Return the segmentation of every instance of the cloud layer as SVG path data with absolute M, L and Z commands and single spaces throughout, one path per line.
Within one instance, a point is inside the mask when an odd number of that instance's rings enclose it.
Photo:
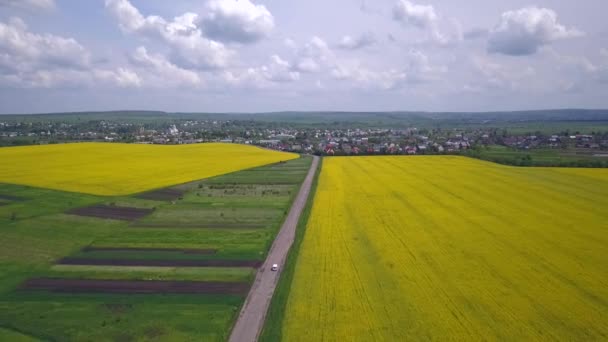
M 124 32 L 136 34 L 144 38 L 159 40 L 172 48 L 175 62 L 179 64 L 200 68 L 217 68 L 226 66 L 232 54 L 222 43 L 209 39 L 202 34 L 202 30 L 198 25 L 200 15 L 190 12 L 185 13 L 169 21 L 160 16 L 152 15 L 145 17 L 127 0 L 106 0 L 106 7 L 118 21 L 120 27 Z
M 462 11 L 452 2 L 436 0 L 390 0 L 357 4 L 347 1 L 324 2 L 320 0 L 295 1 L 290 3 L 264 2 L 260 0 L 207 0 L 175 6 L 164 2 L 150 3 L 140 0 L 106 0 L 102 2 L 103 13 L 86 12 L 85 7 L 54 0 L 0 0 L 0 8 L 5 12 L 0 18 L 0 90 L 18 89 L 24 93 L 29 89 L 69 89 L 76 95 L 82 90 L 115 92 L 121 96 L 162 92 L 167 100 L 176 97 L 189 99 L 184 102 L 190 109 L 204 101 L 220 110 L 296 109 L 337 107 L 375 109 L 413 107 L 430 109 L 441 103 L 467 103 L 477 109 L 489 106 L 510 105 L 512 99 L 533 103 L 540 99 L 579 100 L 567 106 L 584 104 L 584 99 L 592 99 L 596 108 L 604 97 L 599 95 L 608 85 L 608 38 L 600 32 L 608 32 L 607 23 L 592 16 L 595 11 L 565 3 L 556 4 L 553 8 L 508 6 L 513 0 L 505 0 L 500 11 L 481 0 L 473 0 L 469 11 Z M 608 3 L 590 0 L 595 7 L 608 9 Z M 81 21 L 90 19 L 94 25 L 83 26 Z M 0 93 L 0 100 L 12 102 Z
M 132 72 L 124 68 L 119 68 L 115 70 L 99 69 L 92 65 L 90 52 L 74 39 L 50 34 L 39 34 L 30 32 L 24 21 L 18 18 L 12 18 L 6 23 L 0 22 L 0 83 L 15 87 L 38 88 L 36 87 L 48 88 L 58 86 L 68 86 L 72 87 L 84 84 L 91 84 L 97 81 L 121 87 L 140 85 L 139 78 Z
M 0 0 L 0 7 L 11 7 L 19 9 L 34 10 L 47 10 L 55 8 L 55 4 L 54 0 Z
M 202 18 L 202 27 L 207 36 L 220 41 L 227 42 L 250 43 L 258 41 L 268 36 L 274 28 L 274 18 L 264 5 L 256 5 L 248 0 L 233 1 L 221 0 L 213 0 L 208 2 L 205 9 L 205 13 Z
M 552 9 L 533 7 L 528 7 L 517 10 L 503 13 L 499 22 L 489 33 L 488 47 L 488 51 L 492 53 L 499 53 L 516 56 L 528 55 L 536 53 L 540 47 L 552 43 L 554 41 L 583 36 L 582 32 L 573 28 L 568 28 L 558 23 L 557 15 Z

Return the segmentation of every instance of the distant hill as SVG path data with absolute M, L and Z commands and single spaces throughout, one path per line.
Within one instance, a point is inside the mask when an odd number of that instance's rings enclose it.
M 152 111 L 123 111 L 58 113 L 11 115 L 0 115 L 0 121 L 97 121 L 106 120 L 113 121 L 136 122 L 162 121 L 167 122 L 186 120 L 228 120 L 251 121 L 265 123 L 288 124 L 306 126 L 325 126 L 329 124 L 337 126 L 359 125 L 366 126 L 416 125 L 421 126 L 445 125 L 449 126 L 470 125 L 485 125 L 495 123 L 557 122 L 586 121 L 608 121 L 608 110 L 570 109 L 550 110 L 481 112 L 419 112 L 411 111 L 389 112 L 341 112 L 337 111 L 293 112 L 232 113 L 192 113 Z
M 9 121 L 17 120 L 26 122 L 41 121 L 99 121 L 103 120 L 120 121 L 128 121 L 132 120 L 136 121 L 149 120 L 161 120 L 166 119 L 170 116 L 168 113 L 160 111 L 145 111 L 128 110 L 124 111 L 107 111 L 75 112 L 42 113 L 32 114 L 10 114 L 0 115 L 0 121 L 4 120 Z

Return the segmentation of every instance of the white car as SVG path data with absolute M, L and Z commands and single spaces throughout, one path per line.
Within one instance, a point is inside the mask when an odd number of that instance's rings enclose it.
M 278 269 L 278 264 L 273 264 L 271 268 L 271 271 L 277 271 Z

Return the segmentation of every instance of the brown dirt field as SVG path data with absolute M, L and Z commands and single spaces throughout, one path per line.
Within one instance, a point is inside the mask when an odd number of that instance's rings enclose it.
M 184 254 L 212 255 L 217 253 L 217 249 L 191 249 L 169 248 L 139 248 L 111 247 L 95 247 L 87 246 L 82 249 L 83 252 L 109 251 L 124 252 L 134 252 L 132 251 L 141 252 L 180 252 Z
M 42 290 L 54 292 L 75 293 L 84 293 L 88 292 L 97 293 L 134 293 L 146 294 L 169 293 L 196 294 L 222 294 L 245 295 L 249 289 L 249 284 L 236 282 L 216 282 L 194 281 L 170 281 L 136 280 L 98 280 L 76 279 L 34 278 L 27 280 L 21 284 L 20 289 L 27 290 Z
M 117 266 L 144 266 L 177 267 L 246 267 L 257 268 L 261 266 L 262 261 L 250 260 L 173 260 L 125 259 L 104 259 L 78 258 L 66 257 L 58 261 L 58 264 L 71 265 L 94 265 Z
M 140 194 L 134 197 L 145 199 L 160 201 L 173 201 L 178 199 L 183 196 L 186 191 L 172 188 L 164 188 L 166 189 L 161 189 L 153 191 Z
M 173 228 L 177 229 L 181 228 L 198 229 L 256 229 L 265 228 L 268 226 L 264 224 L 246 224 L 224 223 L 218 223 L 202 224 L 198 223 L 188 224 L 176 222 L 174 223 L 169 222 L 169 223 L 156 224 L 152 223 L 135 223 L 130 225 L 131 227 L 138 228 Z
M 148 209 L 125 207 L 98 205 L 92 205 L 94 206 L 72 209 L 65 212 L 68 214 L 82 216 L 110 219 L 132 221 L 139 219 L 153 212 L 153 209 Z

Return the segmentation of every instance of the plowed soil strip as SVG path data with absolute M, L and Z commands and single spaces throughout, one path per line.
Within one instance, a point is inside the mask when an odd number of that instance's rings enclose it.
M 172 267 L 246 267 L 257 268 L 262 265 L 262 261 L 248 260 L 173 260 L 125 259 L 104 259 L 82 258 L 74 258 L 68 257 L 59 260 L 58 264 L 71 265 L 99 265 L 122 266 L 149 266 Z
M 183 190 L 168 188 L 164 188 L 166 189 L 161 189 L 153 191 L 140 194 L 135 197 L 144 199 L 162 201 L 173 201 L 179 199 L 187 191 Z
M 180 252 L 184 254 L 209 255 L 217 254 L 217 249 L 191 249 L 169 248 L 142 248 L 109 247 L 95 247 L 87 246 L 82 249 L 83 252 L 100 252 L 98 251 L 107 252 L 170 252 Z
M 111 219 L 131 221 L 136 220 L 150 214 L 154 210 L 149 209 L 126 207 L 122 207 L 99 205 L 94 205 L 94 206 L 72 209 L 66 212 L 68 214 L 83 216 Z
M 217 282 L 195 281 L 169 281 L 125 280 L 98 280 L 76 279 L 34 278 L 26 281 L 21 285 L 20 289 L 31 290 L 41 290 L 54 292 L 81 293 L 129 293 L 154 294 L 159 293 L 166 294 L 170 293 L 193 294 L 212 294 L 245 295 L 249 289 L 249 284 L 240 282 Z

